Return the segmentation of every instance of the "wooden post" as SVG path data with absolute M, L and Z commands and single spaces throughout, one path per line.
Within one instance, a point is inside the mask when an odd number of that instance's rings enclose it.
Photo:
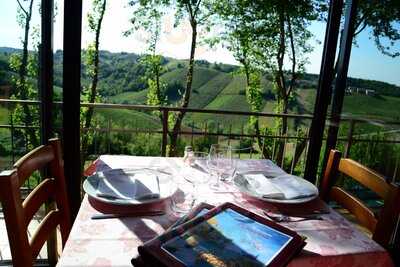
M 325 149 L 325 153 L 323 161 L 323 169 L 324 169 L 331 149 L 335 149 L 337 140 L 337 137 L 339 129 L 344 98 L 347 85 L 347 77 L 353 38 L 357 14 L 358 0 L 346 0 L 346 6 L 344 27 L 343 27 L 337 66 L 337 76 L 335 81 L 335 85 L 333 93 L 333 99 L 331 107 L 331 115 L 327 138 Z
M 41 126 L 41 143 L 46 144 L 51 137 L 53 128 L 52 117 L 53 103 L 53 0 L 41 0 L 41 41 L 39 54 L 40 56 L 40 80 L 40 104 Z
M 82 19 L 82 0 L 77 0 L 73 1 L 64 1 L 64 17 L 63 56 L 63 138 L 64 166 L 65 176 L 67 181 L 68 197 L 70 202 L 71 216 L 73 222 L 80 208 L 81 200 L 81 178 L 80 139 L 80 99 L 81 85 L 80 81 L 81 77 L 81 41 Z
M 162 125 L 163 129 L 162 136 L 162 147 L 161 156 L 166 157 L 166 151 L 168 139 L 168 116 L 169 116 L 167 108 L 162 110 L 163 116 Z
M 317 94 L 314 107 L 314 114 L 311 126 L 310 133 L 309 149 L 305 171 L 305 177 L 312 182 L 316 182 L 316 177 L 320 155 L 327 111 L 331 94 L 331 87 L 334 75 L 334 69 L 338 36 L 339 35 L 340 21 L 343 4 L 343 0 L 331 0 L 330 4 L 325 37 L 323 54 L 320 71 Z

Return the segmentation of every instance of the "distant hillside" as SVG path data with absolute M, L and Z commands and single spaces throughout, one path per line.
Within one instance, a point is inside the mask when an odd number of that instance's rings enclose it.
M 193 80 L 193 90 L 190 102 L 190 107 L 197 108 L 233 110 L 238 111 L 251 111 L 247 103 L 245 93 L 245 77 L 237 74 L 238 66 L 223 64 L 210 63 L 204 60 L 196 61 Z M 143 78 L 144 70 L 139 61 L 142 56 L 132 53 L 113 53 L 106 51 L 100 51 L 99 91 L 102 101 L 113 103 L 146 104 L 147 95 L 146 82 Z M 389 104 L 397 107 L 400 103 L 400 87 L 389 83 L 362 79 L 348 78 L 348 85 L 362 88 L 376 90 L 377 97 L 346 96 L 344 112 L 380 118 L 388 117 L 399 118 L 399 112 L 393 108 L 382 110 L 369 108 L 367 103 L 373 103 L 377 107 L 383 108 Z M 170 104 L 174 104 L 179 101 L 186 82 L 187 60 L 180 60 L 164 57 L 162 63 L 165 70 L 160 79 L 167 84 L 165 93 Z M 296 113 L 312 113 L 315 99 L 316 88 L 318 81 L 318 75 L 305 73 L 297 82 L 296 96 L 292 102 L 290 111 Z M 0 85 L 9 84 L 11 75 L 8 65 L 8 59 L 11 54 L 21 50 L 16 49 L 0 47 Z M 263 112 L 273 112 L 275 101 L 271 79 L 268 74 L 262 78 L 263 103 Z M 62 85 L 62 62 L 63 52 L 59 50 L 54 55 L 54 82 L 56 92 L 60 93 Z M 187 119 L 197 121 L 211 120 L 223 122 L 233 120 L 229 116 L 201 114 L 188 114 Z M 82 64 L 82 85 L 87 86 L 89 82 L 85 73 L 85 66 Z M 244 124 L 248 118 L 236 118 L 232 123 L 237 124 Z M 113 116 L 119 117 L 114 111 Z M 143 119 L 148 119 L 149 116 L 144 116 Z M 155 121 L 149 121 L 152 126 Z M 84 59 L 85 51 L 82 57 Z

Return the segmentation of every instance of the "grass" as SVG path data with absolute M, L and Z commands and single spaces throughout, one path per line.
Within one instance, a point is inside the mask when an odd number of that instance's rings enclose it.
M 221 93 L 221 95 L 245 95 L 245 91 L 246 85 L 245 76 L 241 75 L 242 76 L 236 75 L 234 76 L 233 76 L 229 84 L 225 87 Z
M 1 107 L 0 108 L 0 124 L 7 124 L 9 120 L 9 113 L 7 108 Z
M 304 113 L 312 114 L 313 112 L 316 95 L 316 90 L 308 89 L 300 89 L 302 90 L 297 90 L 297 98 L 299 103 L 303 108 L 304 109 L 303 112 Z
M 192 85 L 192 89 L 196 89 L 202 86 L 211 80 L 216 76 L 220 73 L 219 72 L 215 70 L 201 67 L 196 67 L 194 70 Z M 161 76 L 161 80 L 167 83 L 170 83 L 177 82 L 185 86 L 186 82 L 187 68 L 180 68 L 172 70 L 166 73 Z
M 131 129 L 161 129 L 161 123 L 159 119 L 153 115 L 142 112 L 132 110 L 100 109 L 96 111 L 96 119 L 102 121 L 101 127 L 107 127 L 107 121 L 111 120 L 112 124 L 112 127 L 115 127 Z
M 221 73 L 210 80 L 205 84 L 197 89 L 193 90 L 190 102 L 190 107 L 195 108 L 204 108 L 217 97 L 222 90 L 228 85 L 231 79 L 230 75 L 225 73 Z
M 352 96 L 346 96 L 344 100 L 343 109 L 343 114 L 354 116 L 360 116 L 372 119 L 379 119 L 400 120 L 400 98 L 387 96 L 378 96 L 374 97 L 362 95 L 354 95 Z
M 107 102 L 122 104 L 146 104 L 147 99 L 147 95 L 148 89 L 136 92 L 126 92 L 113 96 L 107 98 Z
M 210 103 L 204 108 L 207 109 L 228 110 L 241 111 L 249 111 L 249 105 L 247 104 L 245 96 L 241 95 L 220 95 Z M 248 116 L 225 115 L 207 114 L 193 114 L 190 118 L 194 121 L 211 121 L 215 122 L 220 123 L 222 127 L 227 128 L 231 125 L 235 128 L 240 127 L 246 124 L 248 120 Z

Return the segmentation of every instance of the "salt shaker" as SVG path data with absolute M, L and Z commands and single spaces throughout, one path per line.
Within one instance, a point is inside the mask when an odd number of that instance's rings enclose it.
M 183 159 L 186 164 L 190 166 L 194 163 L 194 157 L 193 150 L 191 146 L 186 146 L 185 149 L 184 153 L 184 157 Z

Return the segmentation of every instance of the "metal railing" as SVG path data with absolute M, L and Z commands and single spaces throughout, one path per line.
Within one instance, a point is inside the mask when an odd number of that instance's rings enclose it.
M 309 135 L 307 127 L 312 119 L 313 115 L 285 114 L 220 110 L 171 107 L 123 104 L 98 103 L 81 103 L 81 107 L 92 107 L 96 110 L 117 109 L 132 110 L 150 113 L 156 111 L 162 113 L 162 120 L 159 120 L 160 126 L 152 129 L 142 127 L 129 128 L 123 127 L 114 127 L 111 119 L 107 120 L 106 127 L 97 126 L 86 129 L 84 128 L 80 130 L 87 133 L 91 131 L 94 135 L 94 154 L 111 153 L 111 137 L 112 133 L 161 135 L 160 151 L 159 155 L 164 156 L 166 155 L 168 143 L 168 136 L 172 133 L 168 124 L 169 113 L 183 112 L 186 114 L 211 114 L 217 116 L 221 116 L 232 117 L 232 121 L 239 116 L 244 116 L 248 117 L 253 116 L 260 118 L 285 118 L 300 121 L 307 121 L 307 123 L 303 123 L 303 133 L 295 132 L 292 131 L 285 135 L 275 134 L 263 134 L 259 135 L 264 141 L 269 140 L 272 142 L 272 160 L 276 159 L 274 153 L 279 142 L 284 142 L 284 152 L 281 162 L 276 163 L 282 167 L 286 167 L 287 171 L 294 172 L 298 164 L 304 166 L 307 155 Z M 244 125 L 234 128 L 231 123 L 222 128 L 219 122 L 213 130 L 209 128 L 209 122 L 203 122 L 201 127 L 190 121 L 182 126 L 178 134 L 181 139 L 186 138 L 188 143 L 192 144 L 196 138 L 205 137 L 215 137 L 217 142 L 238 143 L 247 138 L 252 140 L 250 143 L 255 146 L 257 136 L 253 131 L 244 131 Z M 383 138 L 379 138 L 371 139 L 371 134 L 363 134 L 359 135 L 355 134 L 356 125 L 364 123 L 379 125 L 392 125 L 396 127 L 400 127 L 400 122 L 396 121 L 368 120 L 361 118 L 343 117 L 340 124 L 348 124 L 347 135 L 338 137 L 338 142 L 343 144 L 344 156 L 350 156 L 351 147 L 355 144 L 360 143 L 365 143 L 366 145 L 377 144 L 387 144 L 400 145 L 400 139 L 396 137 L 391 139 Z M 7 129 L 10 131 L 11 149 L 11 162 L 13 163 L 18 155 L 14 142 L 14 132 L 18 129 L 25 130 L 31 128 L 39 129 L 39 126 L 29 125 L 14 125 L 11 118 L 11 123 L 0 125 L 0 129 Z M 40 101 L 30 100 L 20 100 L 0 99 L 0 104 L 6 105 L 9 109 L 18 104 L 27 105 L 39 105 Z M 109 143 L 104 146 L 106 149 L 96 151 L 96 142 L 100 142 L 95 138 L 99 133 L 106 135 L 105 141 Z M 398 176 L 399 155 L 394 155 L 396 163 L 393 173 L 393 180 Z M 262 157 L 262 152 L 256 147 L 247 155 L 251 158 L 257 155 Z M 55 107 L 58 108 L 62 106 L 62 102 L 54 102 Z M 292 158 L 299 152 L 300 154 L 295 162 Z M 57 128 L 54 130 L 62 135 L 62 129 Z M 285 164 L 285 159 L 291 156 L 288 164 Z M 300 143 L 302 148 L 300 152 L 298 151 Z M 392 133 L 395 131 L 387 131 Z

